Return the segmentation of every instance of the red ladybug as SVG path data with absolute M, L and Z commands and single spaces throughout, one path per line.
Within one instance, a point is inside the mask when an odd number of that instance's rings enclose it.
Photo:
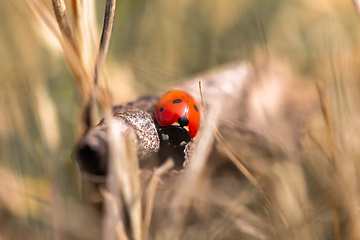
M 157 103 L 155 109 L 155 116 L 156 120 L 159 125 L 164 127 L 171 126 L 181 127 L 186 130 L 190 137 L 193 138 L 196 136 L 199 127 L 200 121 L 200 110 L 199 106 L 193 97 L 193 96 L 186 92 L 181 90 L 174 90 L 167 93 L 160 98 Z

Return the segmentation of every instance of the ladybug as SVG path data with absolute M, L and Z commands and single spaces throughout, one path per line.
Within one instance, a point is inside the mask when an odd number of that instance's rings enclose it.
M 200 109 L 198 104 L 195 100 L 193 96 L 186 92 L 181 90 L 172 90 L 161 97 L 158 101 L 155 107 L 155 118 L 160 127 L 161 132 L 165 132 L 168 133 L 162 136 L 163 140 L 167 140 L 169 137 L 169 135 L 174 135 L 173 132 L 176 132 L 177 137 L 184 140 L 185 141 L 180 141 L 180 145 L 184 145 L 188 142 L 195 137 L 198 131 L 200 122 Z M 180 129 L 181 131 L 176 130 Z M 185 136 L 187 132 L 187 136 Z

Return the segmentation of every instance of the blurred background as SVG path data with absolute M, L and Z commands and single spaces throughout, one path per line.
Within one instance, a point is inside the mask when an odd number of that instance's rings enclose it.
M 217 66 L 233 62 L 250 61 L 255 58 L 274 59 L 280 66 L 289 67 L 294 74 L 308 82 L 324 81 L 326 93 L 337 129 L 341 129 L 345 147 L 358 146 L 360 138 L 356 135 L 358 119 L 360 47 L 360 18 L 352 1 L 330 0 L 311 1 L 307 0 L 254 0 L 181 0 L 177 1 L 155 0 L 118 1 L 112 37 L 106 64 L 108 83 L 114 105 L 135 99 L 140 95 L 158 93 L 187 78 Z M 79 90 L 58 44 L 31 12 L 25 1 L 19 0 L 14 1 L 0 0 L 0 133 L 0 239 L 53 239 L 59 231 L 63 239 L 99 239 L 101 224 L 98 213 L 89 202 L 96 202 L 96 195 L 87 195 L 88 185 L 82 181 L 73 153 L 74 147 L 80 136 L 79 125 L 82 108 Z M 105 1 L 95 1 L 94 46 L 98 45 Z M 52 10 L 51 1 L 45 0 L 48 7 Z

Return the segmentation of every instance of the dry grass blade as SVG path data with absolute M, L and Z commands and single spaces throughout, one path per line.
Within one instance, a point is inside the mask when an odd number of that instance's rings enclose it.
M 358 13 L 358 16 L 360 16 L 360 1 L 356 0 L 352 0 L 353 4 L 354 4 L 356 9 Z
M 93 77 L 95 85 L 97 86 L 99 81 L 99 76 L 101 78 L 109 45 L 115 13 L 116 0 L 107 0 L 106 3 L 102 33 L 99 48 L 97 55 L 95 66 L 93 73 Z M 95 108 L 94 103 L 94 97 L 90 97 L 90 98 L 87 102 L 85 109 L 85 114 L 84 121 L 86 124 L 86 132 L 92 125 L 92 121 L 93 109 Z M 109 95 L 107 91 L 103 92 L 100 92 L 100 95 L 95 95 L 95 100 L 97 96 L 99 98 L 103 108 L 104 108 L 105 112 L 110 113 L 111 111 L 111 101 Z M 89 24 L 85 24 L 84 28 L 88 30 L 87 33 L 87 39 L 90 45 L 90 36 L 91 36 Z M 102 82 L 106 87 L 106 83 L 102 81 Z M 83 53 L 84 54 L 86 53 L 86 49 Z M 84 56 L 83 60 L 87 59 Z M 88 10 L 90 10 L 89 3 Z
M 26 2 L 29 7 L 34 14 L 35 16 L 55 37 L 59 42 L 59 44 L 62 44 L 60 31 L 57 27 L 57 24 L 55 20 L 44 3 L 37 0 L 26 0 Z
M 157 186 L 160 179 L 163 174 L 167 172 L 174 167 L 175 163 L 172 159 L 169 159 L 162 165 L 155 170 L 151 179 L 149 185 L 147 189 L 147 194 L 146 209 L 143 227 L 144 231 L 143 230 L 144 235 L 143 239 L 148 239 L 149 228 L 154 205 L 154 199 Z
M 117 224 L 116 229 L 117 239 L 122 240 L 127 240 L 129 239 L 127 235 L 126 236 L 126 232 L 123 224 L 122 223 L 118 223 L 118 226 Z
M 107 0 L 106 3 L 104 18 L 103 26 L 102 30 L 102 34 L 100 42 L 98 55 L 96 61 L 95 71 L 95 75 L 94 80 L 96 85 L 98 82 L 99 74 L 101 74 L 103 66 L 104 66 L 110 40 L 114 20 L 115 12 L 116 0 Z
M 329 148 L 330 156 L 332 163 L 331 163 L 335 169 L 335 142 L 333 128 L 329 107 L 325 98 L 325 96 L 322 83 L 321 82 L 317 82 L 317 87 L 320 100 L 320 102 L 323 114 L 327 129 L 329 140 Z
M 118 198 L 113 194 L 119 195 L 119 189 L 116 183 L 112 183 L 109 177 L 108 185 L 110 185 L 109 190 L 104 189 L 100 188 L 100 192 L 104 199 L 105 206 L 104 211 L 105 215 L 104 216 L 102 229 L 103 233 L 103 237 L 102 238 L 106 240 L 111 239 L 116 239 L 116 236 L 121 236 L 126 240 L 127 238 L 126 232 L 124 228 L 124 224 L 120 217 L 121 213 L 119 207 L 122 203 L 119 198 Z M 116 232 L 113 232 L 115 228 Z
M 224 151 L 224 153 L 228 156 L 231 161 L 244 175 L 251 183 L 261 194 L 265 200 L 269 207 L 273 212 L 278 214 L 281 219 L 286 226 L 289 226 L 289 223 L 280 210 L 267 196 L 265 192 L 261 186 L 256 179 L 249 171 L 240 161 L 238 157 L 234 155 L 232 150 L 230 146 L 225 142 L 220 133 L 216 130 L 216 134 L 215 137 L 218 142 Z
M 326 151 L 316 138 L 311 130 L 310 130 L 307 132 L 310 139 L 320 150 L 324 155 L 325 156 L 330 160 L 331 159 L 327 152 Z
M 122 190 L 128 212 L 130 216 L 130 220 L 132 231 L 132 236 L 135 240 L 139 239 L 140 240 L 142 236 L 142 217 L 141 194 L 141 183 L 139 173 L 139 160 L 137 155 L 136 134 L 132 130 L 125 133 L 126 148 L 129 158 L 123 158 L 122 161 L 123 166 L 125 167 L 122 174 L 124 176 L 122 184 Z M 125 176 L 124 171 L 128 172 L 130 176 Z M 125 165 L 128 164 L 128 167 Z
M 328 136 L 328 142 L 329 146 L 330 158 L 332 181 L 332 193 L 333 215 L 333 225 L 335 237 L 338 240 L 340 239 L 339 215 L 338 208 L 338 203 L 336 198 L 335 181 L 336 162 L 335 157 L 335 141 L 333 128 L 330 111 L 328 104 L 326 100 L 324 92 L 322 83 L 319 81 L 316 86 L 318 91 L 321 107 L 326 125 Z
M 279 214 L 284 223 L 288 224 L 285 218 L 278 207 L 270 201 L 270 199 L 266 196 L 265 192 L 255 178 L 240 161 L 233 153 L 231 150 L 231 148 L 225 141 L 222 137 L 220 133 L 217 129 L 215 124 L 214 123 L 210 123 L 210 127 L 212 128 L 215 133 L 215 137 L 217 141 L 221 146 L 222 148 L 225 153 L 233 163 L 247 178 L 255 187 L 262 195 L 269 206 L 273 211 Z M 202 104 L 205 110 L 205 115 L 208 119 L 205 102 L 203 98 L 201 87 L 201 83 L 199 80 L 199 86 L 201 97 Z
M 80 58 L 75 48 L 73 42 L 72 44 L 68 38 L 63 38 L 59 29 L 56 21 L 45 4 L 41 1 L 35 0 L 26 0 L 29 7 L 40 22 L 44 26 L 55 36 L 55 38 L 61 46 L 64 53 L 64 56 L 80 88 L 82 94 L 84 98 L 87 98 L 92 91 L 92 86 L 88 83 L 90 83 L 90 75 L 88 71 L 84 67 L 83 63 Z
M 129 220 L 131 235 L 133 239 L 141 239 L 142 235 L 142 225 L 141 194 L 139 172 L 139 165 L 137 155 L 137 150 L 135 146 L 136 136 L 132 129 L 123 122 L 109 118 L 109 147 L 110 151 L 109 160 L 109 173 L 107 181 L 107 186 L 111 195 L 115 202 L 116 208 L 119 212 L 119 214 L 117 218 L 112 217 L 112 212 L 108 211 L 105 220 L 104 229 L 105 239 L 114 239 L 116 234 L 115 230 L 124 229 L 121 227 L 114 228 L 119 224 L 122 224 L 128 220 L 124 218 L 127 214 L 129 216 Z M 126 211 L 126 215 L 123 211 Z
M 78 47 L 78 51 L 80 56 L 82 60 L 84 60 L 83 56 L 83 52 L 86 51 L 85 45 L 83 44 L 85 40 L 84 37 L 84 25 L 82 21 L 83 21 L 83 14 L 81 5 L 80 0 L 71 0 L 72 9 L 74 17 L 75 22 L 76 40 L 76 46 Z
M 206 163 L 211 150 L 211 147 L 214 142 L 214 131 L 204 131 L 197 143 L 196 150 L 192 157 L 190 166 L 184 174 L 183 180 L 179 186 L 177 191 L 170 204 L 172 210 L 171 210 L 168 222 L 173 224 L 166 229 L 165 239 L 179 239 L 181 230 L 185 222 L 185 218 L 198 189 L 203 181 L 203 177 L 204 171 L 206 167 Z M 220 114 L 221 104 L 214 104 L 210 111 L 209 116 L 213 119 L 214 123 L 210 123 L 209 117 L 204 123 L 207 125 L 216 124 L 219 118 Z M 210 126 L 206 127 L 205 125 L 204 129 L 209 129 Z
M 82 61 L 88 72 L 92 72 L 94 67 L 94 58 L 95 52 L 94 54 L 95 46 L 94 33 L 96 28 L 93 26 L 96 26 L 94 19 L 95 18 L 94 7 L 94 0 L 83 1 L 77 0 L 72 0 L 72 3 L 75 21 L 75 29 L 76 41 L 78 48 L 79 54 Z
M 57 40 L 60 44 L 64 53 L 64 56 L 79 86 L 82 99 L 87 106 L 85 106 L 85 121 L 84 119 L 85 126 L 83 126 L 82 132 L 90 126 L 93 110 L 87 113 L 87 109 L 92 109 L 93 104 L 88 104 L 93 102 L 92 100 L 95 93 L 93 91 L 93 63 L 91 55 L 91 46 L 88 36 L 91 35 L 89 26 L 85 27 L 86 20 L 83 17 L 82 4 L 76 0 L 72 1 L 72 5 L 76 23 L 77 39 L 75 39 L 73 31 L 66 13 L 66 6 L 64 0 L 53 0 L 52 3 L 56 18 L 56 21 L 43 1 L 35 0 L 26 0 L 30 8 L 43 25 L 47 27 L 54 35 Z M 94 2 L 92 0 L 89 4 L 88 5 Z
M 55 15 L 61 31 L 65 38 L 68 38 L 71 44 L 73 45 L 74 49 L 76 49 L 75 39 L 73 31 L 66 13 L 66 5 L 64 0 L 52 0 L 53 7 Z

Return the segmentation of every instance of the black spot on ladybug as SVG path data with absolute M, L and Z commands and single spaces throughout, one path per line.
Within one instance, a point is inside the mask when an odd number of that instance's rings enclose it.
M 160 107 L 159 112 L 162 112 L 163 110 L 163 108 L 161 108 Z
M 186 126 L 189 124 L 189 120 L 184 116 L 183 116 L 179 118 L 178 119 L 178 123 L 179 123 L 181 127 Z
M 199 112 L 197 106 L 195 104 L 193 105 L 195 110 L 198 112 Z
M 177 103 L 181 103 L 183 101 L 180 99 L 176 99 L 172 101 L 172 103 L 177 104 Z

